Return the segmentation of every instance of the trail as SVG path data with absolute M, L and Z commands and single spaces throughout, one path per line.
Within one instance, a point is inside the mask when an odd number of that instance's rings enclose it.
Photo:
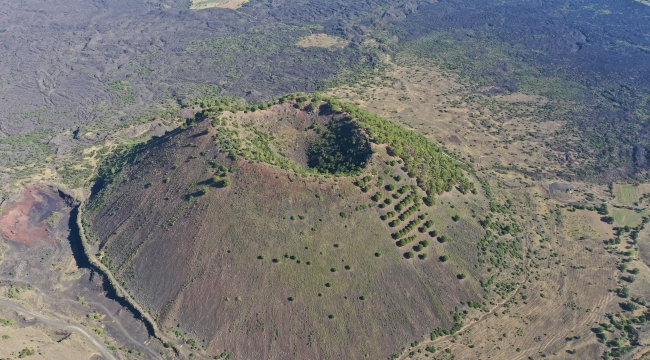
M 0 299 L 0 305 L 7 307 L 34 317 L 47 324 L 53 326 L 63 329 L 76 332 L 86 338 L 92 344 L 96 347 L 105 359 L 116 360 L 116 359 L 108 349 L 91 334 L 86 329 L 51 319 L 45 316 L 26 309 L 19 305 Z
M 102 304 L 97 302 L 89 301 L 88 304 L 96 307 L 101 308 L 106 316 L 113 320 L 114 324 L 120 329 L 124 336 L 128 338 L 133 344 L 138 345 L 147 350 L 154 358 L 158 359 L 162 359 L 159 354 L 150 349 L 146 344 L 139 341 L 131 336 L 131 335 L 123 326 L 118 318 L 113 315 L 111 311 Z M 29 286 L 32 290 L 36 292 L 41 296 L 50 300 L 51 301 L 59 301 L 71 303 L 75 304 L 77 302 L 71 299 L 57 299 L 52 297 L 48 295 L 41 289 L 33 285 L 28 282 L 21 279 L 14 279 L 10 278 L 0 277 L 0 280 L 5 281 L 10 281 L 16 283 L 21 283 Z

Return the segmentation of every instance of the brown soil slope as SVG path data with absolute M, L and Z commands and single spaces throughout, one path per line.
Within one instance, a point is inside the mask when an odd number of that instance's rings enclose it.
M 455 323 L 450 311 L 461 302 L 482 298 L 478 270 L 473 268 L 476 244 L 482 229 L 474 222 L 463 220 L 447 229 L 433 207 L 423 207 L 394 229 L 379 218 L 394 207 L 358 207 L 372 204 L 371 195 L 383 188 L 377 187 L 378 175 L 397 188 L 414 183 L 395 165 L 386 164 L 388 157 L 382 147 L 377 145 L 367 168 L 360 177 L 302 176 L 265 163 L 233 159 L 214 143 L 212 135 L 240 128 L 240 124 L 255 123 L 258 128 L 270 129 L 279 143 L 295 145 L 285 151 L 302 149 L 300 133 L 307 131 L 310 123 L 323 122 L 325 118 L 283 104 L 261 112 L 222 115 L 229 125 L 213 128 L 209 119 L 156 140 L 138 150 L 134 164 L 123 171 L 91 199 L 85 222 L 103 261 L 132 294 L 168 331 L 177 331 L 178 345 L 196 337 L 196 348 L 211 356 L 225 350 L 237 359 L 286 358 L 382 358 L 399 351 L 403 344 L 439 327 L 449 328 Z M 467 241 L 440 244 L 426 232 L 413 231 L 417 241 L 427 239 L 432 243 L 418 254 L 428 253 L 427 259 L 403 257 L 410 247 L 397 247 L 390 234 L 426 211 L 436 220 L 437 228 L 451 233 L 465 231 Z M 372 176 L 373 190 L 363 193 L 353 182 L 363 176 Z M 213 176 L 232 179 L 230 186 L 220 186 L 213 180 Z M 463 271 L 470 276 L 460 282 L 456 276 Z M 446 253 L 451 261 L 441 262 L 437 258 Z M 282 122 L 304 126 L 283 127 Z M 453 198 L 465 199 L 454 191 Z

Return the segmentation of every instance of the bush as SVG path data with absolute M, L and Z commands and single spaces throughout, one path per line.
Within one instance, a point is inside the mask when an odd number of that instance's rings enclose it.
M 170 182 L 170 178 L 168 177 L 164 179 L 163 182 L 164 183 L 169 183 Z
M 396 219 L 392 221 L 387 224 L 391 227 L 393 227 L 398 226 L 401 222 L 401 220 L 400 219 Z
M 223 188 L 230 186 L 231 182 L 230 178 L 227 177 L 216 181 L 217 186 Z
M 377 252 L 375 253 L 374 254 L 375 257 L 380 257 L 381 255 L 381 253 L 379 252 Z
M 398 241 L 396 244 L 398 247 L 402 247 L 410 243 L 416 239 L 416 237 L 414 234 L 413 236 L 407 237 Z
M 351 270 L 352 269 L 351 265 L 345 265 L 345 267 L 343 267 L 347 270 Z
M 400 214 L 399 219 L 403 221 L 404 220 L 406 219 L 417 212 L 420 208 L 420 204 L 418 203 L 416 204 L 415 204 L 405 211 L 404 213 Z
M 391 218 L 397 215 L 395 211 L 390 211 L 384 215 L 380 216 L 381 220 L 386 220 Z
M 449 257 L 446 255 L 442 255 L 444 256 L 440 256 L 439 259 L 441 262 L 445 262 L 449 260 Z
M 404 257 L 407 259 L 410 259 L 414 257 L 415 256 L 413 252 L 411 251 L 404 253 Z
M 385 189 L 388 191 L 392 191 L 395 190 L 395 185 L 393 184 L 390 184 L 386 185 Z
M 459 221 L 460 220 L 460 216 L 456 214 L 457 215 L 452 216 L 452 220 L 455 222 Z
M 260 260 L 264 260 L 265 258 L 265 256 L 263 255 L 259 255 L 257 258 Z
M 348 214 L 344 212 L 340 212 L 340 216 L 345 219 L 346 218 L 348 218 Z
M 460 273 L 462 274 L 458 274 L 457 277 L 458 279 L 462 279 L 461 280 L 466 278 L 466 274 L 464 273 Z
M 421 254 L 419 254 L 418 257 L 422 260 L 426 259 L 427 258 L 427 254 L 425 253 Z
M 411 221 L 401 230 L 396 233 L 395 233 L 391 236 L 395 239 L 398 239 L 407 234 L 417 227 L 422 220 L 422 216 L 419 216 L 419 217 Z

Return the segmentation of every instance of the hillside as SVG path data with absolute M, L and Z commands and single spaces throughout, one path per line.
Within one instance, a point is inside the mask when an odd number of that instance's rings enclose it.
M 522 244 L 514 235 L 521 231 L 503 206 L 494 201 L 487 185 L 473 175 L 471 169 L 420 136 L 373 115 L 333 100 L 324 101 L 290 96 L 276 102 L 239 110 L 216 104 L 204 110 L 184 126 L 164 136 L 117 153 L 105 163 L 84 215 L 86 231 L 101 260 L 131 294 L 177 340 L 174 346 L 185 344 L 208 356 L 225 352 L 240 358 L 336 358 L 383 358 L 399 352 L 403 345 L 428 333 L 442 334 L 458 331 L 472 308 L 487 311 L 485 299 L 495 297 L 505 299 L 521 278 Z M 497 205 L 504 209 L 487 215 Z

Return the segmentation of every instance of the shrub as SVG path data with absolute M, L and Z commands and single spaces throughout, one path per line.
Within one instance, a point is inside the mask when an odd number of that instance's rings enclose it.
M 289 296 L 288 301 L 292 302 L 296 299 L 294 297 L 290 297 Z
M 412 231 L 413 229 L 417 227 L 422 220 L 421 216 L 411 221 L 401 230 L 396 233 L 395 233 L 391 236 L 395 239 L 398 239 Z
M 427 258 L 427 254 L 425 253 L 421 253 L 423 254 L 419 254 L 418 257 L 422 260 L 426 259 Z
M 263 255 L 259 255 L 257 258 L 260 260 L 264 260 L 265 258 L 265 256 Z
M 445 235 L 441 235 L 443 236 L 438 237 L 438 241 L 441 243 L 449 242 L 451 240 Z
M 433 230 L 429 232 L 429 235 L 432 237 L 436 237 L 438 234 L 437 230 Z
M 416 239 L 416 237 L 417 236 L 413 235 L 400 240 L 395 244 L 399 247 L 400 247 L 404 246 L 410 243 Z
M 441 262 L 445 262 L 449 260 L 449 257 L 446 255 L 442 255 L 444 256 L 440 256 L 439 259 Z
M 457 215 L 452 216 L 452 220 L 455 222 L 459 221 L 460 220 L 460 216 L 456 214 Z
M 400 176 L 399 174 L 394 176 L 393 175 L 394 180 L 398 182 L 402 180 L 401 174 Z
M 389 226 L 392 227 L 398 226 L 401 222 L 401 220 L 400 219 L 396 219 L 394 220 L 390 222 L 389 221 Z
M 337 272 L 337 268 L 331 268 L 330 271 L 334 273 L 335 272 Z
M 419 195 L 415 192 L 411 192 L 408 196 L 403 199 L 396 205 L 395 206 L 395 210 L 399 212 L 399 211 L 403 210 L 406 206 L 410 205 L 410 203 L 415 202 L 419 202 Z
M 360 296 L 359 299 L 363 301 L 364 299 L 365 301 L 365 296 Z
M 421 245 L 417 245 L 413 247 L 413 250 L 416 252 L 420 252 L 423 248 L 423 246 Z
M 280 261 L 280 259 L 276 258 L 272 259 L 272 262 L 275 263 L 279 263 Z
M 352 269 L 351 265 L 345 265 L 345 269 L 347 270 L 351 270 Z
M 407 259 L 411 259 L 411 258 L 415 257 L 414 253 L 411 251 L 404 253 L 404 257 Z
M 331 314 L 329 315 L 328 316 L 329 319 L 334 319 L 335 317 L 335 315 Z
M 466 278 L 466 274 L 464 273 L 460 273 L 462 274 L 458 274 L 457 277 L 459 279 L 464 279 Z
M 221 179 L 216 176 L 214 176 L 213 179 L 218 187 L 224 188 L 230 186 L 231 182 L 230 178 L 226 177 L 226 178 Z
M 371 197 L 372 200 L 376 202 L 377 202 L 383 198 L 383 194 L 381 192 L 377 192 L 374 196 Z
M 425 239 L 425 240 L 420 241 L 419 244 L 423 247 L 427 247 L 429 245 L 429 241 Z
M 388 191 L 393 191 L 395 189 L 395 185 L 393 184 L 390 184 L 386 185 L 385 189 Z
M 375 253 L 374 254 L 375 257 L 380 257 L 381 255 L 381 253 L 379 252 L 377 252 Z
M 346 218 L 348 218 L 348 214 L 344 212 L 340 212 L 340 216 L 345 219 Z
M 396 214 L 396 212 L 394 211 L 390 211 L 384 215 L 380 216 L 381 220 L 386 220 L 395 216 Z
M 392 204 L 392 200 L 391 198 L 387 198 L 385 199 L 384 200 L 384 204 L 388 205 Z
M 170 182 L 170 178 L 168 177 L 164 179 L 163 182 L 164 183 L 169 183 Z
M 412 206 L 399 216 L 399 220 L 403 220 L 402 221 L 406 219 L 417 212 L 420 208 L 420 204 L 418 203 Z

